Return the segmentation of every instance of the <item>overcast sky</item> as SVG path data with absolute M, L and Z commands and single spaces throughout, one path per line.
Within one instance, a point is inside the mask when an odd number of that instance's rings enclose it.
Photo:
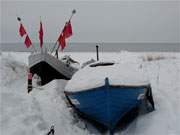
M 88 1 L 82 2 L 84 1 L 44 1 L 42 0 L 38 2 L 26 0 L 13 2 L 9 0 L 7 1 L 1 1 L 1 42 L 20 42 L 24 41 L 18 35 L 19 24 L 16 18 L 18 16 L 20 16 L 25 27 L 29 35 L 33 42 L 39 42 L 38 36 L 40 15 L 42 20 L 44 29 L 44 38 L 45 42 L 54 42 L 57 38 L 65 23 L 68 19 L 71 14 L 72 9 L 76 9 L 77 11 L 72 20 L 73 34 L 72 38 L 68 40 L 71 42 L 179 42 L 180 30 L 180 2 L 176 1 L 152 1 L 148 0 L 144 1 L 116 1 L 112 2 L 94 1 L 92 2 Z

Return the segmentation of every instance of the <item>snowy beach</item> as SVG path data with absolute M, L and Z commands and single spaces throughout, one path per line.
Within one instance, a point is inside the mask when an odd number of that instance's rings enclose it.
M 55 125 L 55 135 L 79 135 L 108 134 L 106 133 L 101 133 L 92 125 L 86 121 L 77 118 L 75 114 L 73 114 L 72 108 L 68 107 L 66 103 L 65 97 L 63 92 L 66 85 L 67 81 L 63 80 L 55 80 L 44 86 L 40 89 L 34 88 L 32 92 L 28 94 L 27 91 L 27 79 L 28 57 L 31 53 L 23 52 L 1 52 L 0 57 L 0 71 L 1 77 L 0 88 L 0 99 L 1 119 L 0 126 L 2 135 L 44 135 L 48 132 L 51 125 Z M 123 52 L 112 53 L 100 53 L 100 60 L 108 60 L 123 63 L 135 63 L 140 65 L 145 73 L 151 84 L 156 110 L 150 113 L 138 117 L 125 129 L 114 134 L 117 135 L 179 135 L 180 131 L 179 127 L 180 123 L 180 53 L 172 53 L 144 52 L 140 53 L 121 51 Z M 80 53 L 74 52 L 72 53 L 59 53 L 60 57 L 64 55 L 69 55 L 74 59 L 82 64 L 91 58 L 96 59 L 96 53 Z

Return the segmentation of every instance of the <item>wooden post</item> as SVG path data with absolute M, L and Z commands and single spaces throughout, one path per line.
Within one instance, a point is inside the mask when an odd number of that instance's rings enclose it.
M 56 50 L 56 56 L 58 60 L 58 50 Z
M 99 61 L 99 49 L 98 51 L 99 47 L 100 46 L 96 45 L 96 49 L 97 61 Z

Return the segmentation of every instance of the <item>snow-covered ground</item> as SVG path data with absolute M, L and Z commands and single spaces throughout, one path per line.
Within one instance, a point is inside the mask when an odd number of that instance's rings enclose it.
M 90 124 L 76 117 L 71 108 L 67 106 L 63 92 L 65 86 L 67 82 L 63 80 L 54 80 L 41 89 L 34 89 L 31 93 L 27 94 L 27 60 L 29 53 L 6 53 L 2 52 L 0 55 L 0 78 L 0 111 L 1 109 L 0 118 L 0 135 L 46 135 L 51 125 L 55 125 L 55 135 L 82 135 L 101 134 Z M 136 119 L 124 130 L 120 132 L 116 132 L 116 135 L 180 135 L 180 129 L 179 127 L 180 123 L 180 54 L 176 53 L 142 53 L 121 52 L 117 53 L 100 53 L 100 60 L 106 60 L 136 63 L 141 64 L 143 69 L 150 81 L 152 86 L 153 96 L 154 97 L 156 110 L 145 115 L 141 115 Z M 70 55 L 74 59 L 82 63 L 92 58 L 95 59 L 96 57 L 95 53 L 65 53 L 59 55 L 61 56 L 65 54 Z

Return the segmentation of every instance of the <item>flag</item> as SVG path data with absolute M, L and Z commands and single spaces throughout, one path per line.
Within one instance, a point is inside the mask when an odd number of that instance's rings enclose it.
M 43 41 L 43 28 L 41 20 L 40 22 L 40 27 L 39 34 L 40 46 L 42 49 Z
M 63 31 L 65 38 L 70 38 L 68 37 L 72 36 L 72 28 L 70 20 L 69 22 L 67 22 L 65 26 Z
M 26 31 L 21 22 L 20 24 L 19 33 L 22 38 L 26 33 Z
M 32 43 L 28 35 L 27 35 L 25 39 L 24 43 L 28 49 L 32 44 Z
M 62 32 L 58 39 L 59 45 L 61 46 L 61 50 L 62 52 L 65 47 L 66 46 L 65 37 L 63 33 Z
M 28 80 L 32 80 L 32 73 L 28 72 Z
M 63 30 L 58 39 L 59 45 L 60 47 L 61 45 L 61 51 L 63 51 L 66 46 L 66 42 L 65 39 L 70 37 L 71 35 L 72 37 L 72 28 L 70 20 L 69 22 L 66 22 L 66 23 Z

